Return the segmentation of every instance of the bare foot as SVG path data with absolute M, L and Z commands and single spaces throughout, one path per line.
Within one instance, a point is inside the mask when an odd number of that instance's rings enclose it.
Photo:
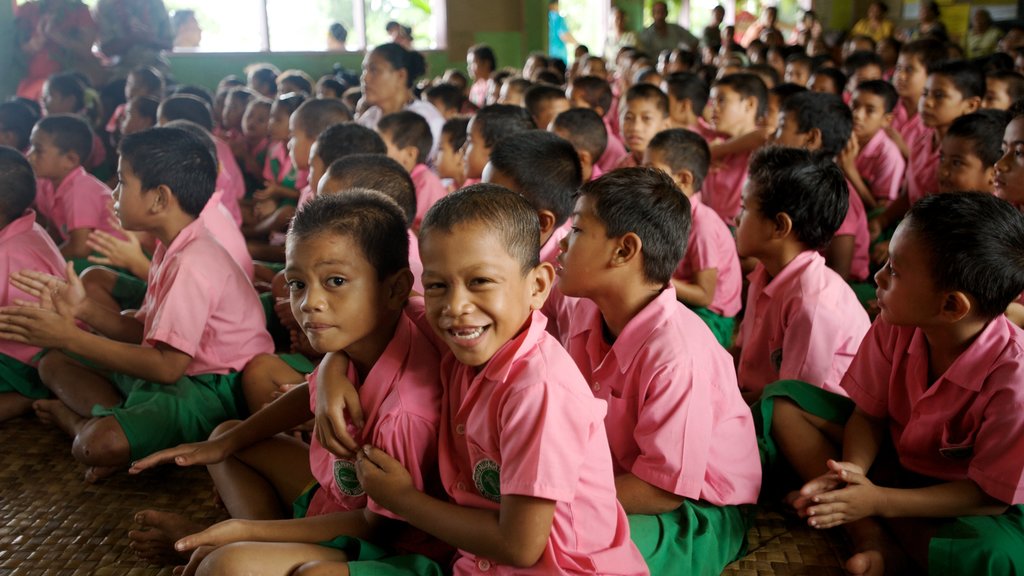
M 45 423 L 54 425 L 72 437 L 77 436 L 80 426 L 87 420 L 73 411 L 60 400 L 50 399 L 48 400 L 38 400 L 34 402 L 32 406 L 40 420 Z
M 144 510 L 135 515 L 134 521 L 140 525 L 140 529 L 129 531 L 130 548 L 141 558 L 155 563 L 176 564 L 188 558 L 189 554 L 179 554 L 173 547 L 174 543 L 183 537 L 203 530 L 205 526 L 197 524 L 181 515 L 170 512 L 154 510 Z
M 84 480 L 89 483 L 93 484 L 112 475 L 122 468 L 120 467 L 89 466 L 84 475 Z
M 848 559 L 845 565 L 846 571 L 850 574 L 856 576 L 883 576 L 885 573 L 885 564 L 883 555 L 880 551 L 874 550 L 866 550 L 858 553 Z

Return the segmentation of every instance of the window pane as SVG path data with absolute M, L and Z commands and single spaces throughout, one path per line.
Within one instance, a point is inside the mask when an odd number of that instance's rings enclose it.
M 198 50 L 206 52 L 255 52 L 261 49 L 260 0 L 233 0 L 229 2 L 201 2 L 194 0 L 163 0 L 169 12 L 180 9 L 193 9 L 202 30 L 202 38 Z
M 270 46 L 272 51 L 322 51 L 327 49 L 327 39 L 330 25 L 335 22 L 341 23 L 348 32 L 347 49 L 357 49 L 352 5 L 355 0 L 267 0 L 267 5 L 270 35 Z
M 437 34 L 440 12 L 444 8 L 438 6 L 442 3 L 426 0 L 364 0 L 366 4 L 366 32 L 368 45 L 373 46 L 392 41 L 386 30 L 387 21 L 395 21 L 412 28 L 413 47 L 419 50 L 434 49 L 441 47 Z

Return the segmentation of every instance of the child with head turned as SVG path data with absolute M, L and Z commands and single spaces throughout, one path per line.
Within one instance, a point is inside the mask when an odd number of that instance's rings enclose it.
M 596 164 L 603 173 L 614 169 L 628 154 L 619 134 L 618 128 L 619 124 L 617 108 L 613 110 L 616 102 L 611 85 L 605 77 L 591 76 L 582 76 L 572 79 L 566 92 L 572 108 L 589 108 L 601 116 L 606 128 L 608 144 L 602 156 L 596 160 Z
M 438 148 L 437 167 L 438 175 L 449 193 L 462 186 L 464 177 L 463 156 L 469 119 L 464 117 L 455 117 L 446 121 L 441 131 L 441 141 Z
M 495 104 L 481 109 L 471 118 L 467 127 L 466 138 L 463 150 L 463 185 L 467 186 L 481 182 L 484 169 L 494 148 L 500 139 L 523 131 L 535 129 L 536 125 L 524 107 L 502 104 Z
M 0 102 L 0 146 L 5 146 L 13 148 L 19 152 L 26 153 L 29 147 L 31 130 L 38 119 L 36 112 L 27 105 L 19 101 Z
M 603 154 L 607 145 L 607 134 L 604 123 L 599 115 L 590 109 L 576 108 L 560 113 L 551 123 L 549 131 L 570 142 L 576 151 L 582 168 L 582 181 L 586 182 L 600 177 L 603 173 L 600 167 L 595 163 Z
M 957 118 L 952 124 L 941 142 L 938 191 L 942 193 L 956 191 L 973 191 L 993 193 L 996 174 L 996 164 L 1003 155 L 1001 144 L 1003 135 L 1010 118 L 1009 113 L 999 110 L 983 110 Z
M 855 554 L 845 564 L 851 574 L 910 573 L 920 571 L 944 574 L 1017 573 L 1024 565 L 1019 543 L 1024 536 L 1024 456 L 1022 368 L 1024 333 L 1003 316 L 1004 308 L 1024 290 L 1024 218 L 1013 206 L 988 194 L 957 192 L 926 197 L 913 206 L 893 236 L 886 266 L 876 274 L 880 312 L 842 380 L 848 399 L 814 389 L 813 402 L 793 403 L 776 413 L 777 440 L 783 454 L 805 482 L 795 501 L 797 511 L 816 529 L 844 526 L 851 537 Z
M 462 107 L 465 101 L 465 96 L 457 87 L 451 84 L 443 83 L 428 87 L 423 93 L 422 98 L 434 106 L 439 111 L 446 121 L 458 116 L 461 112 Z
M 1024 97 L 1024 75 L 1010 70 L 997 70 L 986 74 L 986 91 L 980 108 L 986 109 L 1009 110 L 1013 103 Z
M 928 66 L 947 60 L 947 54 L 943 43 L 933 39 L 922 39 L 904 45 L 900 51 L 892 79 L 892 83 L 899 96 L 899 102 L 894 111 L 890 127 L 887 131 L 891 139 L 897 144 L 905 158 L 909 158 L 912 145 L 922 139 L 926 139 L 928 131 L 920 114 L 921 101 L 928 75 Z
M 64 277 L 65 261 L 51 238 L 37 222 L 35 214 L 30 208 L 36 196 L 36 182 L 31 165 L 17 149 L 0 146 L 0 271 L 6 279 L 20 270 L 30 270 L 60 278 Z M 0 422 L 28 412 L 34 400 L 49 397 L 49 390 L 42 384 L 37 371 L 37 358 L 42 352 L 41 348 L 0 338 Z M 0 288 L 0 306 L 14 305 L 21 301 L 31 301 L 30 294 L 6 281 Z
M 505 79 L 500 85 L 498 98 L 493 103 L 520 106 L 525 106 L 525 93 L 533 86 L 533 82 L 525 78 L 519 77 L 511 77 Z
M 592 395 L 568 353 L 543 329 L 546 321 L 540 310 L 555 274 L 551 265 L 538 259 L 540 230 L 534 209 L 522 196 L 495 185 L 480 184 L 447 195 L 429 211 L 420 230 L 426 320 L 446 349 L 440 365 L 443 388 L 439 457 L 442 483 L 449 498 L 441 501 L 415 488 L 402 464 L 377 447 L 368 444 L 360 449 L 355 471 L 369 496 L 413 525 L 459 548 L 453 571 L 458 576 L 493 570 L 500 574 L 573 574 L 579 572 L 610 574 L 648 574 L 648 570 L 631 540 L 625 514 L 615 498 L 611 458 L 603 423 L 604 405 Z
M 433 137 L 429 125 L 425 119 L 417 113 L 409 111 L 403 111 L 384 116 L 378 124 L 377 130 L 386 144 L 388 156 L 397 161 L 410 175 L 416 187 L 417 207 L 416 216 L 413 223 L 413 231 L 417 230 L 426 212 L 433 204 L 447 193 L 445 188 L 438 177 L 426 163 L 433 144 Z
M 842 96 L 845 88 L 848 82 L 846 75 L 839 69 L 830 67 L 819 67 L 811 76 L 807 84 L 807 88 L 813 92 L 823 92 Z
M 628 515 L 631 536 L 653 574 L 682 573 L 717 573 L 746 549 L 746 523 L 742 507 L 756 502 L 761 480 L 752 417 L 735 384 L 735 372 L 728 352 L 694 313 L 678 303 L 670 279 L 685 251 L 691 212 L 690 201 L 660 169 L 628 168 L 612 172 L 579 188 L 572 216 L 572 233 L 562 240 L 558 276 L 564 294 L 578 298 L 565 343 L 596 397 L 609 402 L 605 424 L 612 455 L 617 498 Z
M 806 149 L 829 159 L 837 158 L 848 144 L 851 135 L 852 117 L 850 110 L 839 97 L 827 94 L 805 92 L 794 96 L 786 101 L 779 119 L 778 128 L 773 138 L 776 144 Z M 865 208 L 858 194 L 847 179 L 848 206 L 840 227 L 836 230 L 824 251 L 827 265 L 844 279 L 852 283 L 862 283 L 869 278 L 869 241 Z
M 669 126 L 669 99 L 657 86 L 649 84 L 635 84 L 626 92 L 620 113 L 621 119 L 621 137 L 630 154 L 619 163 L 617 168 L 638 166 L 642 164 L 645 150 L 653 136 Z
M 838 384 L 869 326 L 868 316 L 848 284 L 827 266 L 819 251 L 827 245 L 843 221 L 848 208 L 850 194 L 840 170 L 831 159 L 802 149 L 771 146 L 756 153 L 752 158 L 743 198 L 744 210 L 736 235 L 738 256 L 757 258 L 758 264 L 750 275 L 744 317 L 737 336 L 738 378 L 740 389 L 747 401 L 751 403 L 769 392 L 764 388 L 777 380 L 783 386 L 796 379 L 830 391 L 839 391 Z
M 312 417 L 317 404 L 317 373 L 244 422 L 222 423 L 207 441 L 164 450 L 134 464 L 135 473 L 166 461 L 182 465 L 208 465 L 222 499 L 234 519 L 204 529 L 179 516 L 152 511 L 140 512 L 139 519 L 179 553 L 195 551 L 189 563 L 200 574 L 256 573 L 285 575 L 304 563 L 320 562 L 341 569 L 345 562 L 350 573 L 398 573 L 439 575 L 451 549 L 416 530 L 364 492 L 357 475 L 354 456 L 333 456 L 314 436 L 309 445 L 279 434 Z M 438 350 L 414 320 L 422 315 L 422 306 L 408 303 L 412 279 L 408 267 L 404 212 L 396 203 L 378 192 L 353 187 L 341 193 L 317 197 L 298 211 L 289 229 L 286 272 L 292 309 L 315 351 L 342 355 L 347 361 L 345 376 L 358 390 L 366 419 L 356 438 L 394 455 L 411 474 L 410 485 L 419 491 L 436 484 L 438 435 L 441 409 Z M 136 542 L 144 542 L 145 532 L 135 532 Z
M 560 113 L 570 109 L 570 104 L 564 90 L 559 87 L 545 84 L 538 84 L 527 91 L 524 98 L 524 105 L 538 129 L 547 130 L 552 120 Z
M 897 146 L 888 136 L 887 128 L 891 125 L 894 110 L 899 101 L 897 92 L 890 83 L 882 80 L 870 80 L 857 85 L 853 91 L 850 104 L 853 112 L 853 136 L 840 154 L 839 163 L 851 185 L 858 194 L 866 209 L 870 210 L 884 205 L 897 198 L 903 181 L 906 163 Z
M 742 306 L 742 275 L 734 241 L 728 228 L 718 215 L 702 201 L 702 186 L 710 164 L 710 153 L 706 141 L 697 133 L 682 129 L 672 129 L 657 133 L 645 153 L 645 166 L 660 170 L 669 175 L 682 193 L 690 200 L 690 225 L 684 254 L 670 281 L 678 300 L 695 312 L 708 326 L 720 344 L 731 349 L 736 317 Z
M 181 129 L 156 128 L 126 137 L 121 144 L 115 210 L 124 229 L 154 234 L 159 243 L 153 257 L 145 299 L 135 315 L 126 315 L 98 306 L 85 296 L 80 281 L 69 265 L 67 282 L 36 272 L 17 273 L 12 279 L 18 287 L 41 299 L 41 306 L 5 308 L 0 315 L 0 334 L 9 339 L 51 349 L 39 363 L 41 380 L 58 398 L 35 402 L 36 414 L 75 438 L 72 452 L 76 459 L 89 467 L 85 479 L 94 480 L 151 453 L 177 443 L 203 440 L 218 423 L 246 412 L 238 401 L 238 373 L 253 356 L 273 350 L 272 342 L 265 329 L 259 300 L 247 276 L 198 218 L 213 192 L 217 169 L 212 155 L 198 138 Z M 76 321 L 92 329 L 80 329 Z
M 271 104 L 268 128 L 268 137 L 269 141 L 262 171 L 262 187 L 252 194 L 255 221 L 260 222 L 275 214 L 284 206 L 291 208 L 274 219 L 279 223 L 284 223 L 285 214 L 292 215 L 303 188 L 308 184 L 308 162 L 301 162 L 290 153 L 291 130 L 290 125 L 290 118 L 307 99 L 304 94 L 286 93 L 276 98 Z
M 497 69 L 496 57 L 492 48 L 485 44 L 477 44 L 467 49 L 466 59 L 467 63 L 467 70 L 473 83 L 470 87 L 468 99 L 474 105 L 482 109 L 487 103 L 488 83 L 491 76 Z
M 707 83 L 697 75 L 689 72 L 683 72 L 667 75 L 660 86 L 667 95 L 669 100 L 669 128 L 682 128 L 696 132 L 704 137 L 711 137 L 713 133 L 710 127 L 702 117 L 709 98 L 709 89 Z
M 37 178 L 49 184 L 40 188 L 35 204 L 52 237 L 58 241 L 61 253 L 66 259 L 74 261 L 79 271 L 87 265 L 86 257 L 92 252 L 86 243 L 90 233 L 95 230 L 114 232 L 110 222 L 109 204 L 111 200 L 111 189 L 87 172 L 82 163 L 92 154 L 93 133 L 87 122 L 79 117 L 70 115 L 54 115 L 41 119 L 32 131 L 27 156 Z

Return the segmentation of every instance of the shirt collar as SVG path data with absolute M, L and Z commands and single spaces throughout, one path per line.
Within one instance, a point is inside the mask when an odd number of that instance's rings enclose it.
M 36 217 L 35 212 L 29 209 L 20 217 L 12 221 L 0 231 L 0 241 L 5 241 L 27 231 L 32 229 L 35 223 Z
M 514 338 L 503 345 L 492 357 L 478 377 L 497 382 L 503 382 L 507 380 L 513 366 L 521 359 L 529 355 L 533 349 L 537 347 L 543 337 L 547 334 L 545 330 L 547 319 L 540 311 L 533 311 L 522 331 Z
M 961 353 L 936 382 L 944 380 L 975 392 L 980 391 L 985 380 L 983 376 L 992 372 L 994 366 L 1001 357 L 1013 338 L 1015 330 L 1009 320 L 1004 315 L 999 315 L 988 323 L 982 331 L 965 351 Z M 908 355 L 921 356 L 925 366 L 925 374 L 927 374 L 929 352 L 926 337 L 921 329 L 916 329 L 907 350 Z

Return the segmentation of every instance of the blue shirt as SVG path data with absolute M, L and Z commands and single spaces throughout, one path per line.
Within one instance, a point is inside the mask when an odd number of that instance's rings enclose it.
M 548 15 L 549 46 L 548 53 L 551 58 L 558 58 L 567 64 L 568 62 L 566 45 L 561 36 L 568 31 L 564 18 L 556 11 L 549 10 Z

